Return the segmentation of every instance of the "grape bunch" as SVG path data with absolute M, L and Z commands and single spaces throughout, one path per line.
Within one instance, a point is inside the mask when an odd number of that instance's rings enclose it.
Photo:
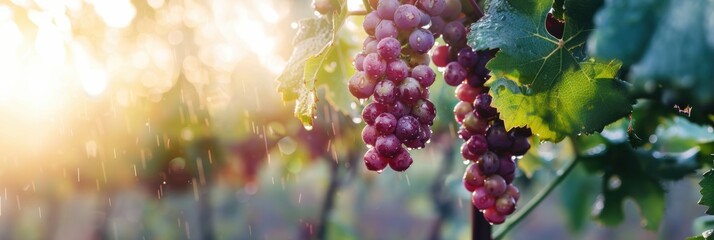
M 365 106 L 362 113 L 362 118 L 366 124 L 362 132 L 362 139 L 370 147 L 364 156 L 364 162 L 368 170 L 380 172 L 388 166 L 395 171 L 405 171 L 414 162 L 407 149 L 422 149 L 431 137 L 431 126 L 436 115 L 435 105 L 428 99 L 430 86 L 435 82 L 436 73 L 428 66 L 430 59 L 428 53 L 435 43 L 434 35 L 424 27 L 430 24 L 431 16 L 440 14 L 444 7 L 444 0 L 425 0 L 401 2 L 397 0 L 369 1 L 374 11 L 367 14 L 363 23 L 364 30 L 368 35 L 363 44 L 363 51 L 355 56 L 353 64 L 358 72 L 349 80 L 348 85 L 351 94 L 358 99 L 367 99 L 371 97 L 374 101 Z
M 436 66 L 444 68 L 444 80 L 447 85 L 456 86 L 455 95 L 460 101 L 454 108 L 455 120 L 461 124 L 458 134 L 465 141 L 461 147 L 461 155 L 470 162 L 463 177 L 464 187 L 472 193 L 472 204 L 483 212 L 485 219 L 494 224 L 504 223 L 506 216 L 513 213 L 519 197 L 519 190 L 511 184 L 514 180 L 516 165 L 514 158 L 524 154 L 531 148 L 528 139 L 532 134 L 529 128 L 516 128 L 506 131 L 503 121 L 499 117 L 497 109 L 491 106 L 492 99 L 484 83 L 490 78 L 490 72 L 486 67 L 486 63 L 495 56 L 497 50 L 475 51 L 466 45 L 467 26 L 477 19 L 469 19 L 465 16 L 460 15 L 461 9 L 460 1 L 446 0 L 449 11 L 444 11 L 440 16 L 432 17 L 431 29 L 436 35 L 441 34 L 447 45 L 438 46 L 432 54 L 432 60 Z
M 503 121 L 499 117 L 497 109 L 491 106 L 492 99 L 488 92 L 488 88 L 482 85 L 478 86 L 472 86 L 468 79 L 461 79 L 461 82 L 456 89 L 455 94 L 460 101 L 454 108 L 454 115 L 457 122 L 461 123 L 458 134 L 465 141 L 461 147 L 461 153 L 463 157 L 471 162 L 468 166 L 463 177 L 464 187 L 472 193 L 472 204 L 483 212 L 485 219 L 494 224 L 499 224 L 504 222 L 506 216 L 514 212 L 519 196 L 518 188 L 510 184 L 514 181 L 516 165 L 514 161 L 515 157 L 524 155 L 530 148 L 529 138 L 532 134 L 529 128 L 516 128 L 506 131 Z M 491 54 L 484 52 L 475 52 L 472 54 L 486 58 L 491 58 Z M 472 68 L 485 66 L 462 65 L 463 60 L 456 63 L 468 70 Z

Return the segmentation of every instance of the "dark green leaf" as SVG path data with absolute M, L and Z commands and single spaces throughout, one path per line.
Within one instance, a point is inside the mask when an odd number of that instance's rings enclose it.
M 652 157 L 635 151 L 626 140 L 625 129 L 617 128 L 622 132 L 602 132 L 605 137 L 597 135 L 579 138 L 577 141 L 594 147 L 582 149 L 579 157 L 588 171 L 603 173 L 602 184 L 603 196 L 595 206 L 596 219 L 607 225 L 615 225 L 620 223 L 624 220 L 623 205 L 626 198 L 632 198 L 639 207 L 643 220 L 644 227 L 648 229 L 656 229 L 662 219 L 664 212 L 664 191 L 657 177 L 653 176 L 641 165 L 653 161 Z
M 599 189 L 599 179 L 587 175 L 582 165 L 578 165 L 562 183 L 560 190 L 560 198 L 563 204 L 562 206 L 567 218 L 567 224 L 573 231 L 581 231 L 589 219 L 591 212 L 591 206 L 593 205 L 597 192 L 594 190 Z
M 487 65 L 497 79 L 490 83 L 494 104 L 498 109 L 508 128 L 519 126 L 528 126 L 544 140 L 561 141 L 565 136 L 600 131 L 606 125 L 626 115 L 631 109 L 632 103 L 628 97 L 627 84 L 614 78 L 621 65 L 616 61 L 606 62 L 591 59 L 584 55 L 584 44 L 592 25 L 591 20 L 581 16 L 590 16 L 598 4 L 575 1 L 565 1 L 566 22 L 562 41 L 547 33 L 544 26 L 544 20 L 553 2 L 545 0 L 533 1 L 518 1 L 496 0 L 490 3 L 487 15 L 472 26 L 468 38 L 469 45 L 477 49 L 499 49 L 498 53 Z
M 701 205 L 707 206 L 708 208 L 706 212 L 707 214 L 714 215 L 714 209 L 711 207 L 714 207 L 714 170 L 710 170 L 704 174 L 703 179 L 698 183 L 702 188 L 700 192 L 702 196 L 698 203 Z
M 638 91 L 650 94 L 662 95 L 663 100 L 679 100 L 694 106 L 693 112 L 711 112 L 714 101 L 711 91 L 714 87 L 714 82 L 710 80 L 714 73 L 711 64 L 714 60 L 714 24 L 710 15 L 714 10 L 714 3 L 706 1 L 607 0 L 604 8 L 596 16 L 596 30 L 592 35 L 590 41 L 591 53 L 598 57 L 610 59 L 615 58 L 621 60 L 627 65 L 632 64 L 630 77 L 634 80 L 633 84 Z M 664 92 L 658 93 L 663 88 Z

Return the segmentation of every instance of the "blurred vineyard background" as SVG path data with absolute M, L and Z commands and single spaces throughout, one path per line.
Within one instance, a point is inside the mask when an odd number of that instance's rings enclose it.
M 0 239 L 306 239 L 320 236 L 329 239 L 470 239 L 470 196 L 461 188 L 462 165 L 450 112 L 455 101 L 449 88 L 436 86 L 431 90 L 440 113 L 431 145 L 414 153 L 415 162 L 407 173 L 374 173 L 363 170 L 359 121 L 323 101 L 319 102 L 316 123 L 309 132 L 292 115 L 292 104 L 282 103 L 275 80 L 292 52 L 291 37 L 296 33 L 297 20 L 314 15 L 309 0 L 222 0 L 206 1 L 184 0 L 0 0 L 0 203 Z M 588 220 L 601 186 L 598 178 L 578 168 L 550 198 L 510 234 L 510 239 L 533 239 L 537 236 L 559 239 L 679 239 L 696 234 L 691 222 L 705 211 L 695 204 L 699 196 L 694 178 L 669 185 L 667 198 L 677 197 L 677 201 L 667 201 L 666 218 L 656 233 L 641 229 L 638 210 L 632 202 L 626 202 L 627 222 L 615 228 L 604 228 Z M 551 178 L 563 163 L 574 156 L 566 144 L 541 144 L 518 164 L 523 168 L 541 168 L 531 174 L 519 174 L 516 181 L 526 201 Z M 344 28 L 343 46 L 353 55 L 361 44 L 360 17 L 350 17 Z M 362 2 L 349 0 L 350 9 L 360 9 Z M 360 112 L 360 103 L 353 102 L 352 113 Z M 330 80 L 346 82 L 347 77 Z

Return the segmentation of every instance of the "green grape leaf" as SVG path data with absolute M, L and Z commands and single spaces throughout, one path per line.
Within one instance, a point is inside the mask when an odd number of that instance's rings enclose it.
M 545 29 L 544 20 L 553 2 L 547 0 L 523 1 L 495 0 L 490 2 L 486 16 L 471 26 L 471 30 L 468 37 L 468 44 L 476 49 L 499 49 L 498 54 L 486 65 L 495 77 L 490 83 L 493 103 L 498 109 L 507 127 L 528 126 L 543 140 L 558 141 L 569 135 L 599 131 L 606 125 L 628 114 L 633 103 L 628 96 L 628 84 L 614 78 L 621 65 L 615 61 L 602 61 L 590 58 L 585 55 L 584 45 L 592 26 L 590 18 L 600 1 L 582 3 L 578 1 L 565 1 L 565 13 L 566 21 L 562 40 L 552 37 Z
M 349 94 L 348 84 L 348 80 L 356 71 L 352 65 L 353 55 L 352 49 L 359 49 L 359 46 L 352 39 L 351 32 L 345 28 L 341 28 L 338 32 L 338 36 L 335 42 L 335 46 L 331 48 L 317 76 L 318 83 L 324 91 L 324 97 L 333 108 L 348 116 L 357 117 L 362 113 L 356 107 L 356 98 Z
M 607 0 L 605 6 L 596 14 L 596 29 L 590 37 L 589 50 L 594 56 L 607 59 L 620 59 L 627 65 L 632 65 L 629 76 L 633 81 L 634 89 L 638 94 L 661 95 L 664 101 L 677 100 L 693 105 L 692 117 L 703 111 L 710 112 L 714 106 L 714 97 L 711 93 L 714 83 L 711 79 L 714 74 L 711 64 L 714 60 L 714 22 L 711 14 L 714 10 L 714 3 L 710 1 L 686 1 L 666 0 L 662 1 L 646 0 Z
M 709 170 L 703 175 L 703 179 L 698 183 L 702 188 L 700 192 L 702 196 L 698 203 L 701 205 L 707 206 L 708 208 L 706 212 L 707 214 L 714 215 L 714 208 L 713 210 L 714 204 L 714 170 Z
M 624 215 L 622 208 L 625 200 L 630 198 L 638 205 L 643 218 L 643 224 L 648 229 L 656 229 L 663 217 L 664 211 L 664 190 L 661 185 L 662 181 L 673 180 L 679 180 L 690 174 L 695 173 L 701 166 L 697 159 L 700 153 L 699 143 L 710 141 L 699 134 L 689 134 L 693 140 L 690 141 L 689 149 L 668 147 L 666 142 L 654 149 L 650 146 L 635 148 L 628 141 L 628 130 L 629 122 L 624 119 L 608 126 L 599 134 L 588 136 L 582 136 L 575 139 L 579 150 L 578 157 L 589 172 L 602 173 L 603 177 L 601 183 L 603 196 L 596 205 L 596 219 L 607 225 L 616 225 L 623 221 Z M 671 134 L 659 129 L 655 138 L 665 138 Z M 675 120 L 663 121 L 665 125 L 685 125 Z M 677 150 L 676 152 L 661 152 L 668 149 Z
M 664 215 L 665 200 L 664 191 L 658 179 L 650 175 L 641 165 L 640 155 L 632 149 L 628 142 L 624 141 L 618 142 L 612 142 L 599 136 L 593 136 L 600 139 L 604 144 L 586 150 L 585 154 L 578 156 L 587 170 L 593 172 L 602 172 L 602 197 L 595 205 L 595 216 L 597 220 L 607 225 L 617 225 L 624 220 L 623 206 L 626 199 L 631 198 L 638 205 L 643 218 L 642 222 L 645 228 L 652 230 L 657 229 Z
M 583 165 L 578 165 L 561 184 L 560 189 L 560 199 L 566 218 L 567 225 L 573 230 L 577 232 L 582 231 L 590 219 L 591 210 L 590 206 L 592 206 L 598 193 L 592 189 L 598 189 L 600 183 L 597 177 L 587 174 L 584 169 Z
M 315 18 L 304 19 L 299 22 L 299 29 L 296 36 L 293 41 L 293 51 L 283 72 L 278 76 L 277 80 L 279 83 L 278 91 L 283 94 L 283 101 L 288 101 L 297 100 L 294 114 L 306 126 L 312 126 L 312 122 L 316 111 L 317 96 L 318 76 L 331 51 L 335 46 L 336 32 L 340 28 L 346 17 L 346 5 L 344 0 L 340 2 L 340 8 L 335 12 Z

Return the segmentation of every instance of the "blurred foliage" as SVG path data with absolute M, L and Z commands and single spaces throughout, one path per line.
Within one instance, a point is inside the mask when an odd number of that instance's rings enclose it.
M 631 66 L 628 76 L 634 86 L 635 95 L 656 99 L 671 107 L 676 104 L 683 109 L 691 106 L 690 114 L 698 122 L 711 123 L 710 115 L 714 109 L 714 99 L 710 93 L 714 86 L 710 80 L 714 72 L 709 63 L 714 61 L 714 40 L 710 34 L 714 29 L 709 16 L 714 6 L 712 2 L 700 1 L 688 2 L 670 1 L 627 0 L 622 1 L 612 0 L 606 2 L 595 18 L 595 30 L 590 38 L 590 52 L 597 57 L 608 59 L 618 59 Z

